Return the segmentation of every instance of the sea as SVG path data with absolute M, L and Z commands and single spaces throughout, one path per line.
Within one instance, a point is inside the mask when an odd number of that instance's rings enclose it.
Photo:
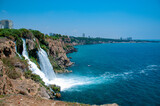
M 100 105 L 105 104 L 116 103 L 121 106 L 160 106 L 160 43 L 109 43 L 105 44 L 85 45 L 74 46 L 79 51 L 67 55 L 68 57 L 72 57 L 71 61 L 75 63 L 73 66 L 67 69 L 74 71 L 71 73 L 57 75 L 57 77 L 62 78 L 63 76 L 63 80 L 65 80 L 61 89 L 61 93 L 62 97 L 60 100 L 71 102 L 76 102 L 88 104 L 93 104 Z

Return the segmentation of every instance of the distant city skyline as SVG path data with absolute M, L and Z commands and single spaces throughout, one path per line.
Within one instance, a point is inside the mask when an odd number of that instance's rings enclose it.
M 6 19 L 8 20 L 12 20 L 14 24 L 14 28 L 18 29 L 20 28 L 35 29 L 47 34 L 52 33 L 57 33 L 65 35 L 74 36 L 82 36 L 83 32 L 87 38 L 89 36 L 92 37 L 117 38 L 115 39 L 122 38 L 132 37 L 134 39 L 160 39 L 160 0 L 78 0 L 80 1 L 72 0 L 29 0 L 25 1 L 19 0 L 0 0 L 0 20 Z

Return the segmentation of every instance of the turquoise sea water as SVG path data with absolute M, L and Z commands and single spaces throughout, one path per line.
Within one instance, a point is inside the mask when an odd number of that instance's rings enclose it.
M 72 67 L 68 68 L 73 71 L 73 73 L 67 74 L 62 74 L 57 77 L 63 77 L 67 79 L 71 79 L 69 85 L 66 89 L 61 92 L 62 96 L 61 100 L 74 102 L 78 102 L 90 104 L 95 104 L 100 105 L 98 104 L 116 103 L 120 105 L 160 105 L 160 43 L 117 43 L 113 44 L 103 44 L 89 45 L 85 45 L 75 46 L 78 48 L 78 52 L 72 53 L 67 56 L 72 57 L 71 61 L 76 63 Z

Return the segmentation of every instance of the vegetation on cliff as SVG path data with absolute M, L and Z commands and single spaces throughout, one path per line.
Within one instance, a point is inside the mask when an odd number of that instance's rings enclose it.
M 12 41 L 8 39 L 4 38 L 0 38 L 0 95 L 17 94 L 27 95 L 32 96 L 38 96 L 48 98 L 54 98 L 60 90 L 60 87 L 59 87 L 55 85 L 46 86 L 45 84 L 39 75 L 33 74 L 29 69 L 28 61 L 24 59 L 24 57 L 21 58 L 16 55 L 15 47 L 15 43 Z M 36 61 L 38 60 L 33 60 L 35 59 L 31 57 L 32 61 L 38 62 Z
M 29 56 L 31 60 L 32 61 L 37 64 L 37 65 L 40 69 L 38 62 L 38 59 L 37 52 L 39 48 L 40 47 L 45 50 L 48 54 L 50 58 L 49 58 L 52 64 L 54 69 L 57 73 L 68 72 L 65 68 L 68 67 L 68 66 L 70 62 L 68 58 L 67 60 L 66 53 L 69 53 L 70 50 L 71 52 L 74 48 L 70 42 L 70 40 L 67 36 L 59 34 L 54 34 L 54 36 L 51 36 L 45 35 L 39 31 L 37 30 L 30 30 L 23 28 L 19 29 L 0 29 L 0 37 L 5 37 L 8 39 L 12 40 L 12 41 L 16 42 L 17 49 L 18 53 L 22 54 L 23 48 L 23 42 L 21 38 L 27 39 L 26 40 L 26 45 Z M 52 42 L 55 44 L 54 48 L 51 47 L 53 46 L 49 46 L 49 43 Z M 48 42 L 47 39 L 50 39 Z
M 24 72 L 24 74 L 25 78 L 34 80 L 34 81 L 39 83 L 48 89 L 44 82 L 40 77 L 40 76 L 32 73 L 32 71 L 28 70 Z
M 31 61 L 35 62 L 39 67 L 37 52 L 39 48 L 40 47 L 44 49 L 48 54 L 51 62 L 53 66 L 56 71 L 61 73 L 64 72 L 70 72 L 65 70 L 65 68 L 72 65 L 72 63 L 66 55 L 66 54 L 74 48 L 70 42 L 70 38 L 67 36 L 56 35 L 55 37 L 47 37 L 42 33 L 38 31 L 34 30 L 20 29 L 0 29 L 0 104 L 5 105 L 3 104 L 8 103 L 12 104 L 16 103 L 20 104 L 20 102 L 14 102 L 18 99 L 15 99 L 16 96 L 21 96 L 21 98 L 24 98 L 23 102 L 26 103 L 25 99 L 30 98 L 38 98 L 44 101 L 50 102 L 50 106 L 53 102 L 54 101 L 48 101 L 41 98 L 44 98 L 53 99 L 54 97 L 59 98 L 61 97 L 60 91 L 60 87 L 56 85 L 52 85 L 46 86 L 42 79 L 41 79 L 39 75 L 33 74 L 28 68 L 28 61 L 23 58 L 25 57 L 19 58 L 16 53 L 15 48 L 15 43 L 14 43 L 16 40 L 16 44 L 18 52 L 18 53 L 22 54 L 23 48 L 23 42 L 21 38 L 23 38 L 26 40 L 27 50 Z M 57 101 L 62 105 L 86 105 L 84 104 L 62 102 Z M 4 102 L 8 100 L 11 102 Z M 7 99 L 7 98 L 11 98 L 11 99 Z M 12 103 L 10 100 L 12 99 Z M 33 102 L 37 102 L 37 99 L 36 101 Z M 53 103 L 56 104 L 57 102 Z
M 17 67 L 21 68 L 23 70 L 27 70 L 28 68 L 28 64 L 26 60 L 22 60 L 17 57 L 13 57 L 11 58 L 3 58 L 1 59 L 3 63 L 6 67 L 7 71 L 6 69 L 6 74 L 9 78 L 14 79 L 20 78 L 22 74 L 21 70 L 16 68 Z M 21 64 L 21 66 L 18 66 L 18 64 Z
M 76 45 L 80 45 L 93 44 L 108 43 L 136 43 L 151 42 L 160 42 L 158 41 L 152 41 L 142 40 L 138 40 L 124 39 L 115 39 L 103 38 L 97 37 L 97 38 L 83 37 L 78 37 L 70 36 L 71 42 L 72 43 L 74 43 Z

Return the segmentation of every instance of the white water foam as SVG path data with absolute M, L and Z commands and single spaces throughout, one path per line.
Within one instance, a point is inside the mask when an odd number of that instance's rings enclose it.
M 73 78 L 74 77 L 70 78 L 57 78 L 54 80 L 50 81 L 50 84 L 55 84 L 59 86 L 60 86 L 62 91 L 66 90 L 75 86 L 83 85 L 87 85 L 92 83 L 92 80 L 88 78 L 81 78 L 77 77 Z
M 28 62 L 30 66 L 29 67 L 32 72 L 40 76 L 45 83 L 46 85 L 51 84 L 55 84 L 60 86 L 61 87 L 61 91 L 67 90 L 73 87 L 83 85 L 97 84 L 102 83 L 106 81 L 112 80 L 116 78 L 132 78 L 130 77 L 133 73 L 132 71 L 120 73 L 114 73 L 106 72 L 102 75 L 98 77 L 88 77 L 80 76 L 72 77 L 74 76 L 66 77 L 64 75 L 63 79 L 62 77 L 55 77 L 55 75 L 52 67 L 50 63 L 46 52 L 42 49 L 39 50 L 38 53 L 39 58 L 40 62 L 40 66 L 42 70 L 42 71 L 38 68 L 36 64 L 29 60 L 28 53 L 26 49 L 26 44 L 24 38 L 23 40 L 23 52 L 22 54 Z M 152 68 L 156 66 L 157 65 L 151 65 L 146 68 L 148 68 L 152 67 Z M 141 71 L 138 73 L 145 73 L 145 70 Z M 50 67 L 49 69 L 48 71 L 48 67 Z
M 48 58 L 48 56 L 46 52 L 42 49 L 40 48 L 38 52 L 38 54 L 40 65 L 41 70 L 45 75 L 48 79 L 48 80 L 52 80 L 56 78 L 56 76 L 54 72 L 53 68 Z
M 26 47 L 26 43 L 25 39 L 21 39 L 23 40 L 23 50 L 22 55 L 26 58 L 24 59 L 28 60 L 29 68 L 33 73 L 39 75 L 46 84 L 48 84 L 49 81 L 46 77 L 44 73 L 40 71 L 40 70 L 37 66 L 36 64 L 31 61 L 30 61 Z
M 22 55 L 26 58 L 24 59 L 28 60 L 29 68 L 33 73 L 39 75 L 45 83 L 46 85 L 55 84 L 60 86 L 62 91 L 70 88 L 74 86 L 88 84 L 92 82 L 88 79 L 84 78 L 76 78 L 78 77 L 72 78 L 74 77 L 70 78 L 56 78 L 53 70 L 52 66 L 50 64 L 48 57 L 46 53 L 43 49 L 41 49 L 38 51 L 38 55 L 40 60 L 40 65 L 42 69 L 42 71 L 38 68 L 36 64 L 31 61 L 30 61 L 26 47 L 26 43 L 25 39 L 21 39 L 23 40 L 23 50 Z M 50 68 L 49 69 L 48 71 L 48 66 L 49 67 L 52 67 Z M 48 78 L 49 76 L 50 78 L 50 79 Z

